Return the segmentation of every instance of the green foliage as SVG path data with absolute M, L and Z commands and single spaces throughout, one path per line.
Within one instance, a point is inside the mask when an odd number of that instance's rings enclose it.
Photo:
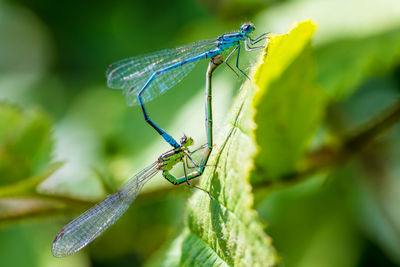
M 52 2 L 40 7 L 40 1 L 30 4 L 36 6 L 0 10 L 6 23 L 0 27 L 14 38 L 4 38 L 0 65 L 6 71 L 0 74 L 1 97 L 8 100 L 0 103 L 0 266 L 88 266 L 88 257 L 93 265 L 128 266 L 143 264 L 152 255 L 149 266 L 269 266 L 281 263 L 289 267 L 360 266 L 370 261 L 395 265 L 400 263 L 398 168 L 400 133 L 397 127 L 377 141 L 378 137 L 400 119 L 400 101 L 393 103 L 399 92 L 400 26 L 397 0 L 369 1 L 295 1 L 269 1 L 270 8 L 253 20 L 259 32 L 270 31 L 277 33 L 298 18 L 314 18 L 297 24 L 286 34 L 271 34 L 267 49 L 259 60 L 252 80 L 244 83 L 223 125 L 215 121 L 215 147 L 200 186 L 209 190 L 212 198 L 198 190 L 186 201 L 193 190 L 183 186 L 175 188 L 157 176 L 143 191 L 133 206 L 119 222 L 81 253 L 55 262 L 50 253 L 50 241 L 63 225 L 94 203 L 80 200 L 99 198 L 106 183 L 112 192 L 133 173 L 145 166 L 168 148 L 144 122 L 139 108 L 127 108 L 119 93 L 107 90 L 102 72 L 107 64 L 117 59 L 213 36 L 237 28 L 245 14 L 258 11 L 267 4 L 259 1 L 212 4 L 219 12 L 209 12 L 205 7 L 194 10 L 200 2 L 181 1 L 158 5 L 135 2 L 90 6 L 91 12 L 76 10 L 76 4 L 64 7 L 74 13 L 74 20 L 53 14 Z M 204 66 L 198 68 L 171 91 L 148 105 L 151 117 L 176 138 L 182 133 L 203 132 L 204 122 L 192 119 L 204 105 L 203 93 L 195 100 L 193 87 L 203 88 Z M 223 74 L 220 69 L 214 77 L 214 116 L 224 116 L 224 105 L 229 106 L 228 96 L 237 86 L 230 70 Z M 51 61 L 51 48 L 59 52 L 52 70 L 46 63 Z M 68 163 L 52 163 L 53 152 Z M 53 148 L 52 129 L 56 125 L 57 146 Z M 242 51 L 240 65 L 247 66 L 242 58 L 252 54 Z M 390 105 L 394 107 L 387 112 L 380 112 Z M 36 224 L 31 224 L 33 218 L 41 218 Z M 159 253 L 159 247 L 172 238 Z M 223 98 L 216 95 L 222 91 L 226 93 Z M 47 113 L 56 123 L 52 126 Z M 21 259 L 21 250 L 28 256 Z M 56 216 L 61 222 L 52 222 Z
M 324 116 L 329 102 L 338 100 L 336 96 L 329 94 L 319 81 L 333 62 L 324 62 L 327 67 L 318 69 L 311 40 L 316 27 L 310 20 L 296 25 L 288 34 L 270 36 L 267 50 L 263 55 L 255 74 L 255 86 L 248 82 L 242 87 L 220 136 L 210 162 L 218 167 L 208 167 L 202 179 L 202 186 L 210 190 L 212 199 L 202 192 L 197 192 L 188 202 L 185 226 L 180 234 L 152 264 L 166 266 L 265 266 L 277 263 L 277 257 L 268 237 L 261 234 L 258 217 L 252 209 L 253 198 L 250 190 L 249 172 L 255 164 L 254 180 L 255 186 L 264 180 L 285 179 L 292 179 L 295 174 L 307 173 L 309 167 L 314 171 L 315 165 L 309 163 L 319 154 L 323 159 L 315 164 L 323 169 L 327 166 L 325 161 L 335 164 L 337 159 L 342 160 L 346 158 L 350 148 L 351 153 L 358 151 L 351 143 L 359 137 L 362 143 L 366 145 L 374 136 L 366 137 L 370 131 L 375 134 L 379 131 L 367 127 L 360 131 L 358 136 L 342 140 L 343 150 L 331 150 L 329 142 L 314 155 L 310 155 L 311 142 L 318 128 L 322 126 Z M 288 233 L 293 228 L 297 230 L 282 243 L 288 247 L 294 261 L 285 261 L 292 266 L 322 266 L 325 259 L 311 256 L 303 257 L 302 243 L 297 243 L 292 237 L 297 236 L 302 240 L 308 238 L 300 232 L 316 235 L 315 244 L 310 248 L 313 253 L 340 255 L 347 255 L 341 259 L 337 257 L 323 266 L 350 266 L 356 262 L 354 255 L 360 252 L 359 237 L 353 234 L 355 227 L 348 217 L 349 210 L 345 209 L 335 212 L 337 205 L 345 205 L 346 201 L 338 202 L 333 199 L 343 188 L 339 186 L 334 189 L 328 189 L 296 206 L 281 208 L 290 211 L 285 218 L 290 222 L 298 221 L 299 225 L 281 225 L 279 235 L 283 235 L 279 240 L 283 240 L 285 227 Z M 295 187 L 285 196 L 319 189 L 324 175 L 301 187 Z M 396 59 L 392 56 L 398 52 L 392 49 L 385 52 L 391 55 L 377 62 L 375 66 L 382 71 L 393 65 Z M 368 75 L 365 64 L 354 64 L 352 70 L 363 74 L 357 78 L 357 84 Z M 334 244 L 344 242 L 349 246 L 337 247 L 331 244 L 326 244 L 325 239 L 334 240 Z M 355 80 L 347 85 L 348 95 L 354 92 L 356 84 Z M 315 214 L 314 209 L 318 212 L 319 201 L 326 202 L 325 211 Z M 369 61 L 362 52 L 353 60 L 365 62 Z M 346 172 L 332 175 L 338 182 Z M 345 238 L 336 235 L 336 231 L 348 233 Z M 336 82 L 343 81 L 343 75 L 336 75 Z M 317 230 L 314 226 L 314 222 L 322 225 Z M 300 263 L 295 262 L 295 258 L 304 260 Z M 396 116 L 395 111 L 386 117 Z M 337 55 L 337 62 L 344 59 Z M 321 53 L 325 47 L 316 50 Z M 322 64 L 323 59 L 319 59 L 318 64 Z M 256 150 L 254 137 L 258 146 Z M 377 129 L 382 127 L 376 124 Z M 297 220 L 304 218 L 303 222 Z
M 18 182 L 27 178 L 35 175 L 44 170 L 50 162 L 53 142 L 51 135 L 51 123 L 46 115 L 38 110 L 23 111 L 15 106 L 2 102 L 0 105 L 0 178 L 1 176 L 0 185 L 6 185 Z
M 317 27 L 309 21 L 301 23 L 287 34 L 272 37 L 268 45 L 268 49 L 264 56 L 255 76 L 255 82 L 259 89 L 254 104 L 257 111 L 255 119 L 257 126 L 256 134 L 259 147 L 256 163 L 259 169 L 264 171 L 264 179 L 273 179 L 292 172 L 308 148 L 311 138 L 319 125 L 325 109 L 325 95 L 322 89 L 316 83 L 316 66 L 311 43 L 311 39 Z
M 311 107 L 307 104 L 310 99 L 316 99 L 316 105 L 320 105 L 322 97 L 319 88 L 311 84 L 315 77 L 315 64 L 310 63 L 311 53 L 310 40 L 316 27 L 310 22 L 299 23 L 289 34 L 278 36 L 271 36 L 268 46 L 268 53 L 264 55 L 264 59 L 254 76 L 259 90 L 249 81 L 245 84 L 236 98 L 225 126 L 221 132 L 210 163 L 217 167 L 208 167 L 202 178 L 202 186 L 208 189 L 213 199 L 202 192 L 198 192 L 188 201 L 186 226 L 182 233 L 172 245 L 171 250 L 163 259 L 165 266 L 213 266 L 214 261 L 229 266 L 271 266 L 275 264 L 277 259 L 269 238 L 265 234 L 255 212 L 252 208 L 253 202 L 249 177 L 256 151 L 253 116 L 257 122 L 259 116 L 263 116 L 262 123 L 258 123 L 256 134 L 263 137 L 262 141 L 272 143 L 268 136 L 277 131 L 277 127 L 271 127 L 271 123 L 281 127 L 283 122 L 296 128 L 292 129 L 281 128 L 278 133 L 284 132 L 297 133 L 305 132 L 304 138 L 310 138 L 310 132 L 314 131 L 316 123 L 311 123 L 303 128 L 298 129 L 300 124 L 287 123 L 288 116 L 294 113 L 299 115 L 299 122 L 309 117 Z M 311 72 L 300 86 L 301 90 L 297 90 L 298 75 L 304 76 L 303 72 L 297 74 L 295 70 L 299 69 L 301 64 L 306 73 Z M 274 165 L 272 158 L 265 159 L 261 151 L 257 158 Z M 275 103 L 287 103 L 287 108 L 274 107 Z M 277 115 L 277 111 L 270 113 L 271 109 L 282 110 L 282 116 Z M 271 121 L 265 119 L 266 114 L 273 114 Z M 292 140 L 293 145 L 299 146 L 297 140 Z M 270 90 L 266 95 L 266 88 L 271 84 Z M 275 172 L 279 173 L 281 169 L 278 165 Z M 310 118 L 312 122 L 318 119 Z M 303 110 L 309 106 L 310 110 Z M 203 241 L 198 243 L 197 238 Z M 279 157 L 277 163 L 282 161 Z M 307 96 L 299 97 L 299 94 Z M 255 109 L 258 113 L 255 117 Z M 293 82 L 288 84 L 287 80 Z M 261 147 L 265 144 L 259 143 Z
M 185 227 L 180 235 L 172 244 L 169 251 L 160 260 L 163 266 L 221 266 L 273 266 L 276 261 L 275 251 L 271 243 L 271 239 L 264 233 L 262 225 L 253 209 L 253 200 L 249 178 L 250 170 L 253 165 L 253 160 L 256 150 L 254 139 L 254 124 L 252 120 L 254 110 L 251 105 L 256 89 L 248 81 L 242 88 L 236 99 L 225 125 L 221 132 L 208 167 L 203 175 L 201 186 L 209 191 L 212 198 L 203 192 L 196 192 L 188 201 Z
M 339 100 L 350 96 L 367 77 L 379 74 L 381 75 L 390 71 L 397 65 L 400 60 L 400 29 L 393 29 L 373 36 L 346 38 L 321 45 L 316 51 L 316 57 L 319 70 L 317 81 L 325 90 L 333 100 Z
M 2 102 L 0 105 L 0 180 L 2 186 L 0 188 L 0 203 L 1 207 L 0 218 L 1 223 L 11 222 L 33 217 L 47 216 L 51 216 L 66 209 L 66 205 L 73 203 L 78 204 L 83 204 L 79 201 L 67 199 L 56 196 L 49 196 L 41 193 L 38 189 L 40 184 L 52 175 L 63 165 L 61 162 L 51 163 L 53 143 L 52 134 L 51 123 L 49 119 L 44 113 L 39 110 L 35 109 L 24 111 L 13 105 Z
M 32 177 L 27 178 L 20 181 L 7 186 L 0 187 L 0 198 L 13 197 L 17 196 L 21 197 L 32 196 L 37 196 L 41 194 L 37 192 L 38 185 L 46 179 L 58 169 L 62 166 L 62 163 L 53 163 L 45 170 L 41 173 Z

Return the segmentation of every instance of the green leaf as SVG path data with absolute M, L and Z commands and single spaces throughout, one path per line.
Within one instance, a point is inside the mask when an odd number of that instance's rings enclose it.
M 33 177 L 25 179 L 13 184 L 6 186 L 0 187 L 0 198 L 13 197 L 19 196 L 17 197 L 37 196 L 41 194 L 37 190 L 38 185 L 46 179 L 61 167 L 64 163 L 58 162 L 51 165 L 41 173 Z
M 181 234 L 172 244 L 168 252 L 154 265 L 171 266 L 271 266 L 276 263 L 276 255 L 270 239 L 265 233 L 262 224 L 252 206 L 253 202 L 249 180 L 249 174 L 253 164 L 253 157 L 256 151 L 253 132 L 255 126 L 252 120 L 255 112 L 251 104 L 256 88 L 248 81 L 242 88 L 239 95 L 236 99 L 227 121 L 220 133 L 211 157 L 207 169 L 203 175 L 201 187 L 205 188 L 211 193 L 212 199 L 205 193 L 198 190 L 189 201 L 186 214 L 186 222 Z
M 50 165 L 41 173 L 33 177 L 28 178 L 7 186 L 0 187 L 0 223 L 3 224 L 35 217 L 44 217 L 53 216 L 58 213 L 65 213 L 65 211 L 81 209 L 82 206 L 87 207 L 87 202 L 55 196 L 46 195 L 38 190 L 38 186 L 46 179 L 56 172 L 63 164 L 59 162 Z M 76 204 L 72 208 L 71 204 Z
M 324 91 L 315 85 L 316 66 L 312 56 L 311 39 L 316 27 L 310 20 L 299 24 L 287 34 L 271 36 L 268 46 L 268 53 L 264 53 L 254 78 L 258 88 L 250 82 L 245 83 L 235 101 L 226 124 L 220 134 L 209 163 L 217 167 L 207 167 L 202 180 L 202 187 L 208 189 L 214 199 L 210 199 L 204 192 L 196 192 L 190 200 L 187 209 L 187 218 L 185 226 L 179 237 L 173 242 L 168 251 L 160 260 L 164 266 L 271 266 L 277 263 L 277 256 L 270 239 L 265 233 L 257 215 L 253 208 L 253 197 L 249 181 L 249 177 L 257 150 L 255 138 L 261 148 L 256 161 L 263 162 L 275 174 L 286 171 L 303 153 L 307 143 L 315 131 L 320 121 L 325 102 Z M 254 121 L 258 124 L 256 129 Z
M 334 41 L 318 47 L 316 52 L 318 67 L 318 81 L 324 88 L 331 98 L 338 100 L 345 98 L 352 94 L 366 78 L 372 76 L 389 71 L 399 64 L 400 60 L 400 28 L 387 31 L 382 33 L 364 37 L 352 38 L 348 38 Z
M 311 39 L 316 29 L 315 25 L 310 21 L 306 21 L 299 24 L 287 34 L 272 37 L 268 47 L 268 53 L 264 54 L 263 61 L 256 72 L 255 81 L 259 88 L 254 103 L 257 113 L 255 119 L 257 126 L 256 134 L 259 151 L 256 161 L 258 171 L 262 171 L 264 180 L 266 174 L 269 180 L 292 172 L 307 149 L 310 141 L 321 121 L 326 104 L 324 91 L 316 85 L 316 65 L 311 44 Z
M 290 153 L 294 151 L 297 158 L 303 152 L 306 142 L 313 134 L 320 119 L 325 102 L 323 91 L 313 83 L 316 75 L 315 64 L 312 58 L 310 40 L 316 26 L 311 21 L 298 24 L 289 34 L 271 37 L 268 47 L 268 54 L 264 55 L 254 78 L 259 88 L 250 82 L 245 83 L 235 101 L 226 123 L 221 131 L 215 148 L 210 159 L 209 166 L 204 173 L 201 186 L 209 190 L 212 198 L 203 192 L 196 192 L 190 200 L 187 209 L 186 222 L 179 237 L 173 242 L 166 253 L 158 258 L 158 262 L 152 264 L 166 266 L 271 266 L 277 263 L 277 256 L 270 239 L 265 233 L 262 224 L 253 208 L 253 197 L 249 181 L 249 177 L 257 150 L 254 133 L 256 129 L 253 118 L 259 123 L 256 133 L 266 139 L 257 138 L 261 146 L 277 137 L 273 132 L 282 133 L 282 129 L 277 129 L 288 119 L 295 126 L 286 126 L 288 131 L 280 140 L 281 144 L 290 140 L 291 147 L 280 159 L 268 158 L 277 172 L 282 170 L 279 160 L 292 157 Z M 264 121 L 259 119 L 259 116 L 271 118 Z M 258 157 L 267 155 L 263 149 Z M 296 115 L 301 124 L 290 115 Z M 274 148 L 276 153 L 280 148 L 278 144 Z M 276 110 L 282 102 L 287 104 Z M 254 106 L 259 110 L 256 117 Z M 302 80 L 300 84 L 293 81 Z
M 57 171 L 63 164 L 59 162 L 50 164 L 52 147 L 52 137 L 51 124 L 49 118 L 41 111 L 34 109 L 25 111 L 13 105 L 4 102 L 0 104 L 0 223 L 7 223 L 34 217 L 54 216 L 57 213 L 62 213 L 69 210 L 74 210 L 83 206 L 87 207 L 87 202 L 55 196 L 47 195 L 39 191 L 39 185 Z M 76 204 L 72 208 L 71 203 Z
M 47 116 L 38 110 L 23 111 L 15 106 L 0 102 L 0 185 L 10 184 L 33 176 L 39 173 L 45 169 L 50 161 L 52 148 L 51 125 L 50 121 Z

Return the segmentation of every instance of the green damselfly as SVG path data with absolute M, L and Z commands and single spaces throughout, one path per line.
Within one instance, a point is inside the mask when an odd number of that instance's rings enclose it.
M 193 151 L 189 151 L 189 146 L 193 145 L 193 139 L 185 136 L 181 138 L 179 146 L 161 155 L 156 161 L 128 180 L 120 190 L 110 195 L 61 229 L 53 240 L 52 251 L 53 255 L 57 257 L 62 257 L 70 255 L 80 250 L 94 240 L 119 219 L 137 197 L 145 183 L 155 176 L 160 170 L 164 178 L 175 185 L 186 183 L 190 186 L 200 189 L 208 193 L 203 189 L 190 184 L 189 180 L 193 179 L 203 174 L 211 152 L 213 139 L 212 131 L 211 92 L 211 79 L 213 71 L 223 62 L 222 56 L 218 56 L 210 62 L 207 72 L 206 87 L 206 125 L 207 143 Z M 184 176 L 177 178 L 170 172 L 177 163 L 182 163 L 184 172 Z M 193 153 L 203 148 L 206 149 L 200 164 L 196 164 L 191 157 Z M 196 168 L 192 173 L 187 173 L 188 168 Z M 190 161 L 195 167 L 188 166 Z

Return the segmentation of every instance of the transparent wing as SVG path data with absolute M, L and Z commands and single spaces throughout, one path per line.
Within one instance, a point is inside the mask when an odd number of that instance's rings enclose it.
M 97 204 L 61 229 L 53 241 L 52 250 L 53 255 L 57 257 L 63 257 L 74 253 L 83 248 L 101 234 L 116 221 L 118 220 L 136 198 L 144 184 L 154 176 L 158 172 L 157 161 L 131 178 L 120 190 L 113 194 L 109 195 L 101 202 Z
M 123 94 L 127 96 L 127 105 L 137 105 L 137 94 L 143 87 L 152 74 L 158 70 L 165 68 L 174 64 L 191 58 L 216 47 L 217 39 L 212 40 L 206 40 L 178 47 L 171 49 L 167 49 L 147 54 L 124 59 L 120 61 L 110 64 L 106 72 L 107 83 L 110 88 L 123 90 Z M 142 95 L 145 102 L 149 101 L 164 93 L 178 83 L 193 69 L 198 61 L 194 61 L 168 71 L 157 76 Z

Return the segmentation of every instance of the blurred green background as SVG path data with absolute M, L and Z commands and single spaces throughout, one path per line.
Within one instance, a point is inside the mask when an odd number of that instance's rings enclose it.
M 51 256 L 51 240 L 63 225 L 109 193 L 114 191 L 131 175 L 148 165 L 170 147 L 144 122 L 139 107 L 127 107 L 121 92 L 107 89 L 104 74 L 107 65 L 122 58 L 205 39 L 214 38 L 225 32 L 238 30 L 242 22 L 251 21 L 256 25 L 256 35 L 264 32 L 285 33 L 297 21 L 312 18 L 319 26 L 314 41 L 320 81 L 330 98 L 322 122 L 310 145 L 310 149 L 319 145 L 324 134 L 332 144 L 342 134 L 374 119 L 397 99 L 400 87 L 400 1 L 289 0 L 285 1 L 272 0 L 122 1 L 0 1 L 0 266 L 141 266 L 156 256 L 158 251 L 175 237 L 183 223 L 185 202 L 192 191 L 185 186 L 173 187 L 158 176 L 146 186 L 134 205 L 117 224 L 81 252 L 68 258 L 56 259 Z M 266 191 L 254 183 L 256 199 L 255 207 L 268 226 L 265 230 L 272 238 L 284 266 L 400 266 L 400 127 L 396 125 L 356 158 L 341 164 L 328 172 L 324 170 L 298 183 Z M 201 62 L 185 80 L 161 97 L 147 104 L 151 118 L 177 138 L 185 134 L 193 136 L 198 144 L 205 141 L 203 108 L 204 79 L 207 62 Z M 237 77 L 226 67 L 218 69 L 214 82 L 215 136 L 243 79 Z M 250 67 L 256 62 L 257 53 L 242 53 L 242 66 Z M 357 69 L 345 69 L 350 65 Z

